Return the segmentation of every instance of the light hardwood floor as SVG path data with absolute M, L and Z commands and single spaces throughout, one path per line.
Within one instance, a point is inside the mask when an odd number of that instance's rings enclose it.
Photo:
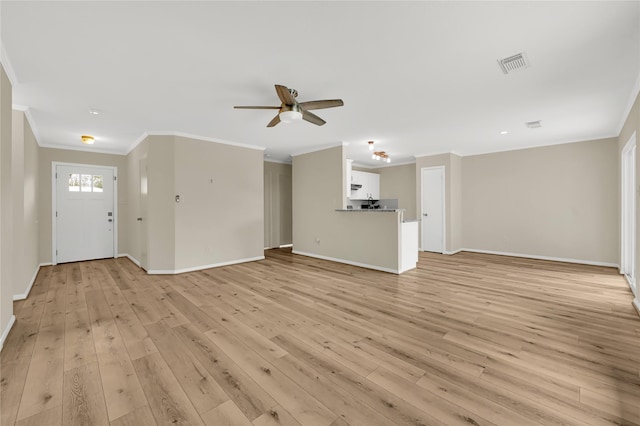
M 266 260 L 173 276 L 147 276 L 126 258 L 67 264 L 42 268 L 28 299 L 14 304 L 17 320 L 1 355 L 1 425 L 152 425 L 156 424 L 273 426 L 278 425 L 344 426 L 349 425 L 621 425 L 640 424 L 640 318 L 631 307 L 631 292 L 615 269 L 467 253 L 446 256 L 421 253 L 418 269 L 399 276 L 293 255 L 287 250 L 269 250 Z

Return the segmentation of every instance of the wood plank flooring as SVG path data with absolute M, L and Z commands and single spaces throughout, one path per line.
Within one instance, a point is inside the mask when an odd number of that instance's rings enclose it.
M 421 253 L 418 269 L 399 276 L 298 256 L 284 249 L 266 251 L 266 260 L 173 276 L 149 276 L 125 258 L 42 267 L 29 298 L 14 305 L 17 321 L 1 353 L 0 425 L 152 425 L 156 424 L 266 426 L 288 425 L 335 426 L 358 425 L 640 425 L 640 318 L 631 306 L 631 291 L 615 269 L 469 253 L 447 256 Z

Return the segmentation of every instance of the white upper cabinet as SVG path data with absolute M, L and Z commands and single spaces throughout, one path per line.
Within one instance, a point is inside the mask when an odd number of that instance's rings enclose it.
M 362 171 L 352 170 L 352 183 L 363 185 L 360 189 L 351 192 L 351 199 L 356 200 L 365 200 L 371 198 L 375 200 L 378 200 L 380 196 L 380 175 L 375 173 L 361 172 Z
M 347 159 L 346 162 L 345 166 L 346 168 L 345 172 L 346 194 L 347 198 L 351 198 L 351 184 L 353 179 L 352 174 L 352 164 L 353 160 Z

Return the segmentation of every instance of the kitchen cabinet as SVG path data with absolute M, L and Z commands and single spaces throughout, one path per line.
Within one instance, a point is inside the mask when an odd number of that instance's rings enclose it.
M 351 198 L 351 184 L 353 180 L 352 171 L 352 166 L 353 160 L 348 159 L 347 158 L 345 167 L 346 167 L 345 173 L 346 193 L 347 198 Z
M 360 189 L 351 192 L 351 199 L 356 200 L 365 200 L 371 198 L 377 201 L 380 197 L 380 174 L 365 172 L 354 170 L 352 172 L 352 183 L 363 185 Z

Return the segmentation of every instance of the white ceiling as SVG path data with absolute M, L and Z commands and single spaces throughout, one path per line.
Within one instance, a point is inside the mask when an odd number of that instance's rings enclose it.
M 13 81 L 14 104 L 27 107 L 41 145 L 126 154 L 145 132 L 179 132 L 230 142 L 266 147 L 265 155 L 275 160 L 288 160 L 290 155 L 316 147 L 346 143 L 348 155 L 362 165 L 380 164 L 371 160 L 365 144 L 369 139 L 392 156 L 393 164 L 411 160 L 413 156 L 454 151 L 462 155 L 617 136 L 631 96 L 636 94 L 640 72 L 640 2 L 520 2 L 268 2 L 191 2 L 1 1 L 0 9 L 3 62 Z M 305 122 L 266 128 L 275 110 L 234 110 L 232 105 L 279 105 L 274 88 L 275 83 L 298 89 L 298 101 L 343 98 L 345 107 L 316 111 L 328 124 L 320 127 Z M 520 72 L 504 76 L 495 60 L 525 51 L 532 66 Z M 80 144 L 80 134 L 94 134 L 97 143 L 89 148 Z M 524 122 L 542 120 L 543 128 L 528 129 Z M 90 107 L 102 112 L 96 117 L 88 113 Z

